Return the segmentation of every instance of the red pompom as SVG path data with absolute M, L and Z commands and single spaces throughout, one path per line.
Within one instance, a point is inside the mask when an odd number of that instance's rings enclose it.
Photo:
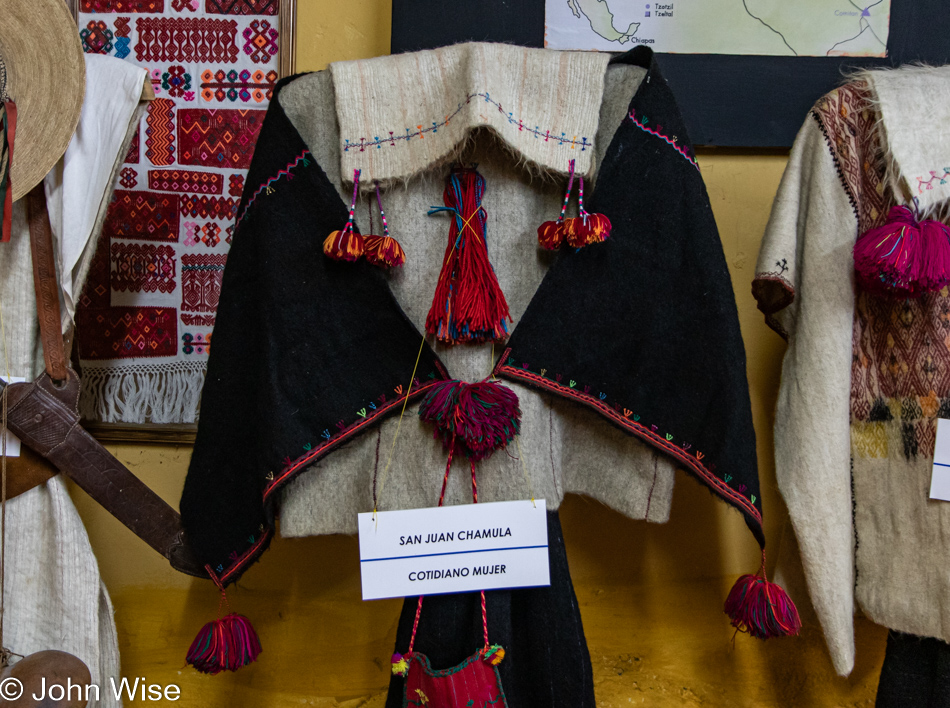
M 225 670 L 234 671 L 255 661 L 262 650 L 259 639 L 251 623 L 246 617 L 233 613 L 204 625 L 193 642 L 187 654 L 186 661 L 200 672 L 214 675 Z
M 801 621 L 796 607 L 785 591 L 778 585 L 768 581 L 764 575 L 764 564 L 760 575 L 743 575 L 737 580 L 724 604 L 724 610 L 734 627 L 757 638 L 766 639 L 771 637 L 797 635 L 801 627 Z
M 362 236 L 351 229 L 347 228 L 331 232 L 322 245 L 325 255 L 333 259 L 354 262 L 364 255 L 364 240 Z
M 558 250 L 562 245 L 564 240 L 564 236 L 561 223 L 557 221 L 545 221 L 538 229 L 538 240 L 541 247 L 550 250 Z
M 405 262 L 405 252 L 396 239 L 389 236 L 368 235 L 363 237 L 365 258 L 372 264 L 384 267 L 393 267 L 402 266 Z
M 599 213 L 590 213 L 586 215 L 586 225 L 587 235 L 586 242 L 588 245 L 605 241 L 610 235 L 612 226 L 610 220 L 606 215 Z
M 427 394 L 420 405 L 419 414 L 422 421 L 434 424 L 436 438 L 441 439 L 446 447 L 456 444 L 460 446 L 465 454 L 474 461 L 487 458 L 496 450 L 507 446 L 519 432 L 521 414 L 518 397 L 512 390 L 494 381 L 483 381 L 470 384 L 456 380 L 437 383 Z
M 918 221 L 907 206 L 896 206 L 891 209 L 884 224 L 863 234 L 856 242 L 853 251 L 856 273 L 859 281 L 869 291 L 900 297 L 914 297 L 941 289 L 950 282 L 950 229 L 942 223 L 932 220 Z
M 588 230 L 581 217 L 567 218 L 562 224 L 562 230 L 566 241 L 569 246 L 576 249 L 583 248 L 587 243 Z

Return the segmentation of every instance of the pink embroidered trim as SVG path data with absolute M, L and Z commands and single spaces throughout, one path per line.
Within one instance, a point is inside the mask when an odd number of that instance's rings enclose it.
M 291 162 L 283 169 L 260 186 L 254 194 L 249 199 L 240 215 L 237 218 L 236 223 L 240 223 L 247 211 L 261 193 L 266 191 L 268 194 L 274 191 L 272 185 L 282 178 L 286 176 L 288 180 L 293 179 L 292 169 L 302 162 L 306 165 L 310 164 L 307 158 L 310 157 L 310 151 L 305 149 Z
M 642 119 L 642 121 L 637 119 L 635 111 L 631 111 L 628 118 L 642 130 L 654 136 L 659 138 L 671 146 L 683 157 L 698 170 L 700 170 L 699 165 L 686 148 L 677 143 L 678 136 L 669 137 L 658 131 L 662 130 L 662 126 L 657 126 L 656 130 L 648 126 L 649 120 L 645 115 Z

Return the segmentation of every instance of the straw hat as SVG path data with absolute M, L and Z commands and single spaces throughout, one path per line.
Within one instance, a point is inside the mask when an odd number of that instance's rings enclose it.
M 64 153 L 77 126 L 83 101 L 85 85 L 85 67 L 82 48 L 76 24 L 63 0 L 0 0 L 0 58 L 6 69 L 6 93 L 17 105 L 17 124 L 10 175 L 13 201 L 19 199 L 40 182 Z M 0 67 L 0 85 L 4 82 Z

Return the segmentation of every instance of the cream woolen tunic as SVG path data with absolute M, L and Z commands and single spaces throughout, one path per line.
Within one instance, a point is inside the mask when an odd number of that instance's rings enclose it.
M 817 103 L 798 135 L 775 202 L 760 254 L 753 290 L 770 325 L 788 340 L 775 423 L 776 474 L 800 545 L 808 585 L 837 673 L 847 675 L 854 666 L 853 600 L 873 621 L 899 631 L 950 640 L 950 575 L 946 561 L 950 548 L 950 504 L 928 498 L 937 417 L 950 417 L 950 302 L 947 290 L 911 300 L 872 296 L 854 284 L 852 251 L 856 237 L 883 222 L 891 205 L 906 202 L 917 184 L 896 173 L 895 150 L 887 138 L 900 136 L 905 143 L 933 146 L 933 158 L 950 148 L 950 136 L 912 127 L 916 140 L 906 141 L 910 119 L 880 121 L 880 105 L 902 104 L 928 117 L 928 102 L 946 92 L 947 80 L 937 76 L 945 91 L 921 90 L 911 97 L 894 93 L 871 74 L 828 94 Z M 886 76 L 900 91 L 901 69 Z

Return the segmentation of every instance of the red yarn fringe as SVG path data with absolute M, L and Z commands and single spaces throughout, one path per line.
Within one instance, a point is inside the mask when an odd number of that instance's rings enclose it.
M 758 575 L 743 575 L 737 580 L 724 604 L 724 611 L 738 630 L 757 638 L 765 639 L 773 637 L 797 635 L 801 628 L 801 621 L 796 607 L 785 591 L 778 585 L 767 580 L 765 572 L 765 556 L 763 550 L 763 563 Z
M 455 215 L 451 225 L 442 268 L 426 323 L 426 330 L 441 342 L 452 344 L 501 340 L 507 337 L 510 314 L 508 305 L 488 256 L 486 240 L 486 211 L 480 206 L 485 189 L 485 179 L 473 168 L 454 169 L 449 177 L 444 193 L 445 208 L 437 208 L 432 211 L 450 211 Z
M 950 228 L 937 221 L 931 220 L 918 221 L 912 211 L 906 206 L 895 206 L 890 211 L 886 221 L 882 226 L 868 231 L 856 241 L 853 252 L 856 272 L 859 282 L 871 292 L 901 297 L 917 297 L 925 293 L 937 291 L 950 283 Z
M 366 235 L 363 239 L 366 260 L 374 265 L 386 267 L 396 267 L 401 266 L 405 263 L 406 257 L 404 250 L 395 238 L 388 236 Z
M 224 670 L 234 671 L 255 661 L 262 650 L 259 639 L 249 619 L 241 615 L 232 613 L 204 625 L 193 642 L 187 654 L 186 661 L 200 672 L 214 675 Z

